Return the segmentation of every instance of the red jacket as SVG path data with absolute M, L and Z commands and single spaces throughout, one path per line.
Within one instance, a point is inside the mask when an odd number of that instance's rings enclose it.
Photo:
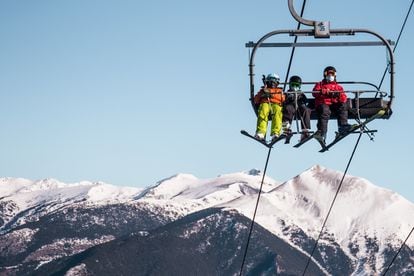
M 285 94 L 284 96 L 283 91 L 281 88 L 277 87 L 278 88 L 263 88 L 255 95 L 254 99 L 254 103 L 256 104 L 267 103 L 267 102 L 281 104 L 283 103 L 285 99 Z
M 327 82 L 326 80 L 322 80 L 321 82 L 316 83 L 313 89 L 314 92 L 312 94 L 315 98 L 315 106 L 318 106 L 322 104 L 330 105 L 334 103 L 339 103 L 337 102 L 345 103 L 347 100 L 347 96 L 344 91 L 343 87 L 334 81 L 332 82 Z

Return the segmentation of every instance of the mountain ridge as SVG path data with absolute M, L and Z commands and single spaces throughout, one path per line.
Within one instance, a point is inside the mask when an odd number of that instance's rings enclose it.
M 34 181 L 16 178 L 16 184 L 12 186 L 13 178 L 0 178 L 0 189 L 4 195 L 0 200 L 0 246 L 7 248 L 0 252 L 0 256 L 7 256 L 7 261 L 2 267 L 11 267 L 17 263 L 23 263 L 25 267 L 40 266 L 39 260 L 54 262 L 53 255 L 60 251 L 59 256 L 69 256 L 111 241 L 116 241 L 123 235 L 136 235 L 145 237 L 158 227 L 162 227 L 207 209 L 214 208 L 251 219 L 263 175 L 256 169 L 248 171 L 220 175 L 214 178 L 200 179 L 190 174 L 177 174 L 164 179 L 145 189 L 115 186 L 101 182 L 84 182 L 65 184 L 53 179 Z M 316 264 L 328 274 L 336 271 L 351 275 L 361 271 L 368 274 L 378 273 L 389 261 L 411 228 L 409 222 L 414 212 L 414 204 L 392 191 L 378 187 L 363 178 L 347 175 L 325 228 L 314 256 Z M 266 175 L 255 222 L 264 229 L 285 242 L 284 250 L 289 246 L 304 255 L 309 254 L 343 175 L 341 172 L 315 165 L 291 179 L 282 183 Z M 412 238 L 401 254 L 405 259 L 414 260 L 414 242 Z M 54 230 L 46 224 L 49 220 L 61 233 L 53 239 L 49 236 Z M 414 271 L 414 264 L 400 264 L 402 271 Z M 13 244 L 17 244 L 18 237 L 26 237 L 27 241 L 13 249 Z M 65 250 L 58 247 L 70 243 L 76 244 Z M 34 253 L 23 253 L 25 248 L 34 248 Z

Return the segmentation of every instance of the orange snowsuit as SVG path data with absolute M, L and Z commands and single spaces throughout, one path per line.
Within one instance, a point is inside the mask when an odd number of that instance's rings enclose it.
M 254 100 L 255 104 L 267 103 L 271 103 L 282 104 L 285 100 L 285 94 L 284 96 L 283 91 L 281 88 L 277 87 L 278 88 L 263 88 L 255 95 Z M 268 95 L 270 97 L 265 97 Z
M 275 87 L 277 88 L 263 88 L 255 95 L 254 99 L 254 103 L 259 104 L 258 113 L 256 132 L 261 134 L 266 135 L 268 122 L 269 118 L 269 114 L 271 114 L 272 123 L 271 128 L 271 135 L 280 135 L 282 127 L 282 105 L 285 99 L 282 88 Z

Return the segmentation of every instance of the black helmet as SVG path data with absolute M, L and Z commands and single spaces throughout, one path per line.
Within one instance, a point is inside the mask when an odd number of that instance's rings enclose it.
M 299 76 L 295 75 L 293 76 L 289 79 L 289 83 L 298 83 L 300 85 L 302 84 L 302 80 Z
M 327 74 L 327 72 L 334 72 L 336 76 L 336 68 L 332 66 L 328 66 L 324 69 L 323 73 L 325 77 Z
M 289 80 L 289 91 L 300 91 L 302 82 L 301 78 L 299 76 L 293 75 Z

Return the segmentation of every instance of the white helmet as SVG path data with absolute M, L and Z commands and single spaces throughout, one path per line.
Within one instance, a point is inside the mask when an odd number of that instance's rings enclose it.
M 272 73 L 273 74 L 268 74 L 266 77 L 265 81 L 267 82 L 271 82 L 280 83 L 280 79 L 279 75 Z

